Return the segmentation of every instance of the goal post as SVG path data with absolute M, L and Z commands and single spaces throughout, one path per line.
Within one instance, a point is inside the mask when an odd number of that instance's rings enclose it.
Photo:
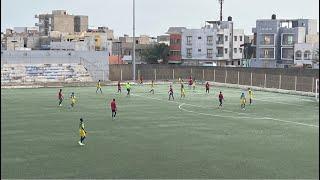
M 316 101 L 320 102 L 319 101 L 319 79 L 316 79 L 315 82 L 315 95 Z

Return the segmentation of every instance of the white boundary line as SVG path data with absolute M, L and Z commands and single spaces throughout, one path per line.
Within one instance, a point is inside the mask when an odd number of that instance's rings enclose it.
M 167 101 L 165 102 L 170 102 L 172 103 L 179 104 L 178 108 L 181 110 L 192 113 L 196 113 L 197 114 L 209 116 L 222 117 L 226 117 L 236 119 L 243 119 L 247 118 L 258 119 L 271 120 L 281 122 L 289 123 L 293 124 L 306 126 L 311 127 L 319 128 L 319 126 L 317 125 L 308 124 L 304 123 L 301 123 L 293 121 L 288 121 L 274 118 L 268 117 L 260 117 L 262 118 L 256 117 L 248 117 L 248 116 L 241 118 L 243 117 L 233 116 L 228 116 L 218 115 L 202 113 L 193 111 L 187 110 L 181 107 L 184 105 L 188 105 L 203 108 L 203 107 L 195 105 L 184 103 L 180 104 L 179 102 L 171 101 Z M 162 99 L 150 97 L 142 96 L 134 94 L 131 95 L 136 96 L 143 97 L 145 98 L 152 99 L 160 101 L 166 101 L 164 100 Z M 246 113 L 241 113 L 230 111 L 228 112 L 231 112 L 239 114 L 244 114 Z M 225 111 L 227 110 L 223 110 L 221 111 Z M 247 113 L 246 115 L 248 115 Z
M 277 121 L 289 123 L 295 124 L 302 125 L 306 126 L 319 128 L 319 126 L 310 124 L 301 123 L 292 121 L 288 121 L 279 119 L 266 117 L 259 118 L 251 117 L 253 118 L 249 117 L 243 117 L 243 118 L 232 116 L 224 116 L 211 114 L 201 113 L 189 110 L 187 110 L 181 107 L 186 104 L 184 103 L 183 103 L 179 105 L 179 109 L 187 112 L 200 114 L 201 115 L 211 116 L 222 117 L 227 117 L 237 119 L 249 118 L 254 119 L 263 119 Z
M 279 101 L 279 99 L 282 100 L 284 100 L 283 98 L 281 99 L 281 96 L 278 97 L 274 96 L 268 96 L 266 97 L 271 98 L 269 99 L 261 98 L 256 98 L 252 99 L 255 101 L 270 102 L 277 104 L 292 105 L 290 106 L 304 107 L 304 105 L 288 103 L 287 102 Z M 299 101 L 302 101 L 315 102 L 309 99 L 295 99 Z M 193 92 L 187 93 L 189 92 L 186 93 L 190 94 L 194 94 L 207 95 L 203 93 Z M 158 94 L 168 94 L 166 93 L 155 93 Z M 230 97 L 239 97 L 237 96 L 227 96 Z M 274 99 L 274 101 L 268 101 L 271 99 L 271 100 Z M 217 95 L 215 94 L 209 94 L 212 95 Z

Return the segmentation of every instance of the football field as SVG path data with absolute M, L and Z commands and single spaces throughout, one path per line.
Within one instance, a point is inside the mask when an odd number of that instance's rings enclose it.
M 258 178 L 297 179 L 319 179 L 319 105 L 313 97 L 300 96 L 258 91 L 254 91 L 255 99 L 253 105 L 247 105 L 245 111 L 240 109 L 240 99 L 241 89 L 218 87 L 212 87 L 207 95 L 203 86 L 198 85 L 195 92 L 186 87 L 186 99 L 180 99 L 180 91 L 179 84 L 174 84 L 175 101 L 168 101 L 168 85 L 156 85 L 154 94 L 148 93 L 150 85 L 133 86 L 131 96 L 127 97 L 124 88 L 122 94 L 116 93 L 117 86 L 102 86 L 103 94 L 96 94 L 96 87 L 74 87 L 63 88 L 64 99 L 62 107 L 58 107 L 57 95 L 59 88 L 20 89 L 1 89 L 1 178 L 175 178 L 238 178 L 247 179 Z M 85 142 L 86 146 L 79 146 L 79 118 L 84 117 L 85 128 L 88 133 Z M 115 122 L 111 117 L 110 102 L 112 98 L 116 99 L 118 110 Z M 218 110 L 218 96 L 219 90 L 223 92 L 225 98 L 224 107 Z M 78 101 L 73 109 L 69 109 L 70 101 L 68 97 L 74 91 Z

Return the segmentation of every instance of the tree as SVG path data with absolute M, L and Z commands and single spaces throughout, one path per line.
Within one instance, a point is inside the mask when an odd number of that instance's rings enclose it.
M 141 56 L 147 63 L 154 64 L 159 63 L 158 60 L 162 60 L 164 64 L 168 62 L 169 49 L 168 45 L 161 43 L 162 44 L 157 44 L 153 46 L 151 46 L 145 49 L 141 52 Z

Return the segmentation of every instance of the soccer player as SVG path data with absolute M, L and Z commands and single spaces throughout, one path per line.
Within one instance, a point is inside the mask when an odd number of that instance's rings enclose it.
M 76 98 L 74 94 L 74 93 L 73 91 L 70 97 L 71 103 L 71 107 L 73 108 L 76 102 Z
M 59 102 L 59 106 L 62 106 L 62 102 L 64 98 L 64 97 L 62 93 L 62 89 L 60 89 L 58 95 Z
M 207 83 L 206 81 L 205 89 L 206 87 L 206 93 L 209 93 L 210 86 L 208 81 Z
M 140 75 L 140 84 L 143 84 L 143 77 L 144 76 Z
M 194 79 L 192 84 L 193 90 L 194 91 L 195 91 L 196 85 L 196 80 Z
M 151 91 L 154 95 L 154 81 L 152 79 L 151 86 L 151 90 L 149 91 L 151 94 Z
M 242 110 L 245 110 L 245 106 L 246 100 L 245 95 L 242 91 L 242 93 L 240 97 L 240 106 Z
M 126 86 L 127 92 L 127 96 L 131 96 L 130 95 L 131 86 L 129 82 L 127 82 Z
M 181 95 L 180 99 L 185 98 L 185 92 L 184 85 L 185 84 L 181 83 Z
M 118 93 L 121 93 L 121 85 L 119 80 L 118 82 L 118 86 L 117 84 L 118 88 Z
M 97 84 L 97 88 L 96 93 L 97 93 L 99 89 L 102 95 L 101 83 L 100 79 Z
M 192 78 L 192 77 L 190 75 L 189 82 L 189 88 L 190 90 L 193 83 Z
M 169 101 L 171 97 L 172 97 L 174 101 L 173 89 L 171 84 L 170 87 L 170 88 L 168 92 L 169 94 Z
M 254 98 L 253 92 L 251 88 L 248 88 L 249 102 L 251 106 L 252 102 L 253 96 Z
M 115 99 L 113 99 L 113 101 L 111 103 L 112 116 L 112 120 L 115 120 L 116 113 L 117 109 Z
M 78 142 L 80 146 L 81 144 L 81 146 L 85 145 L 83 142 L 86 137 L 86 133 L 88 132 L 85 131 L 83 119 L 84 118 L 80 118 L 79 131 L 80 137 L 80 141 Z
M 220 102 L 219 107 L 219 108 L 222 107 L 222 103 L 224 99 L 222 92 L 220 91 L 219 95 L 218 99 L 219 97 L 219 104 Z

